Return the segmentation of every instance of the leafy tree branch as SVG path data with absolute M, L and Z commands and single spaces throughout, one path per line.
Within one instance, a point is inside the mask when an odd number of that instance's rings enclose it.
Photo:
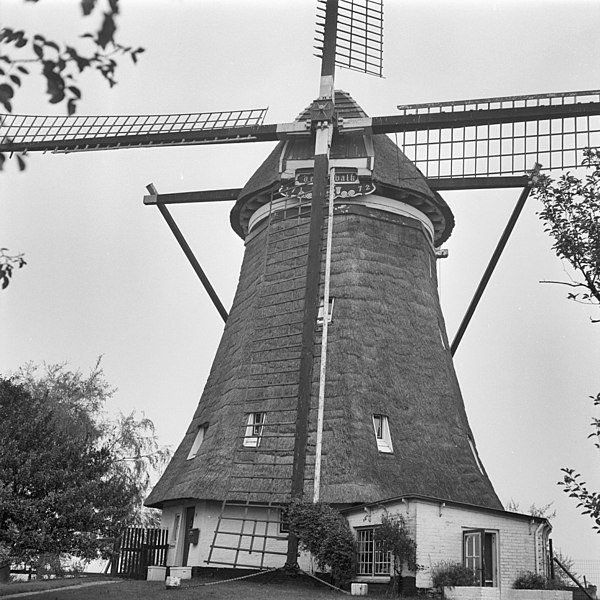
M 542 201 L 543 207 L 539 214 L 545 228 L 554 240 L 553 248 L 559 258 L 566 260 L 582 279 L 559 283 L 575 288 L 582 288 L 583 291 L 571 292 L 567 295 L 569 299 L 595 306 L 600 306 L 600 153 L 598 149 L 589 148 L 584 151 L 583 165 L 589 170 L 584 179 L 568 172 L 556 181 L 545 175 L 540 177 L 534 195 Z M 600 319 L 592 319 L 594 323 Z
M 80 38 L 88 41 L 89 50 L 85 51 L 76 49 L 72 43 L 48 39 L 43 35 L 5 27 L 0 30 L 0 82 L 0 103 L 8 113 L 13 111 L 12 102 L 15 92 L 22 84 L 22 79 L 31 74 L 30 65 L 35 65 L 46 81 L 46 91 L 49 103 L 54 104 L 65 103 L 68 115 L 74 114 L 82 94 L 78 81 L 78 76 L 87 69 L 95 70 L 106 80 L 110 87 L 116 85 L 117 58 L 127 56 L 135 63 L 144 49 L 140 47 L 125 46 L 116 41 L 117 19 L 119 12 L 119 0 L 108 0 L 104 9 L 100 26 L 93 32 L 83 33 Z M 81 0 L 82 15 L 86 17 L 99 12 L 100 3 L 96 0 Z
M 8 287 L 12 276 L 13 271 L 15 268 L 19 269 L 26 265 L 26 262 L 22 253 L 18 254 L 9 254 L 9 250 L 6 248 L 0 248 L 0 278 L 1 288 L 4 289 Z

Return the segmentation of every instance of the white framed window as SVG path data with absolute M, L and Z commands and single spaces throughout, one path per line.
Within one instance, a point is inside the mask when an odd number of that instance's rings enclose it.
M 324 299 L 321 299 L 317 319 L 317 325 L 322 326 L 324 322 Z M 332 322 L 333 311 L 334 307 L 334 298 L 330 297 L 329 299 L 328 324 Z
M 473 571 L 482 587 L 498 587 L 498 582 L 497 539 L 497 532 L 480 529 L 463 530 L 463 565 Z
M 187 460 L 195 458 L 203 442 L 208 428 L 208 424 L 207 423 L 200 425 L 196 433 L 192 446 L 188 455 Z
M 243 445 L 246 447 L 258 447 L 262 436 L 266 414 L 262 412 L 254 412 L 248 414 Z
M 356 530 L 357 552 L 357 575 L 362 576 L 389 576 L 391 571 L 391 566 L 390 553 L 379 550 L 379 543 L 374 542 L 374 528 L 362 528 Z
M 386 415 L 377 414 L 373 416 L 373 424 L 378 450 L 385 453 L 393 453 L 393 448 L 389 426 L 389 421 Z

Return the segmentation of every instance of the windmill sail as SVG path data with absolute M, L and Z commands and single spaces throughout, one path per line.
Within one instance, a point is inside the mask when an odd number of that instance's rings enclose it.
M 335 63 L 338 66 L 381 77 L 383 76 L 383 5 L 382 0 L 338 0 L 337 34 L 336 38 Z M 325 34 L 325 22 L 326 0 L 319 0 L 316 37 L 318 57 L 322 57 Z
M 221 112 L 187 113 L 160 115 L 87 116 L 64 116 L 0 115 L 0 151 L 9 152 L 39 151 L 66 152 L 173 145 L 185 145 L 234 142 L 269 141 L 280 139 L 282 131 L 290 130 L 284 125 L 263 125 L 267 108 Z

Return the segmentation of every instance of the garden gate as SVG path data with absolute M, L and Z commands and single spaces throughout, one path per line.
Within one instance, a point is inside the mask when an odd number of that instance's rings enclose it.
M 147 569 L 148 565 L 166 566 L 168 543 L 168 529 L 152 528 L 132 527 L 125 530 L 121 539 L 118 563 L 117 575 L 135 579 L 145 579 L 147 575 Z

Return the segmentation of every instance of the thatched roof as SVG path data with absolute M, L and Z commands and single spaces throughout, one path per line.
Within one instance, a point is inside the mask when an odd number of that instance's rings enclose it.
M 376 187 L 376 193 L 382 196 L 399 200 L 414 206 L 426 214 L 434 224 L 436 246 L 441 245 L 450 235 L 454 225 L 454 218 L 449 208 L 440 195 L 429 188 L 423 175 L 406 157 L 387 135 L 370 135 L 374 149 L 374 163 L 372 177 Z M 299 138 L 288 143 L 280 142 L 246 184 L 242 190 L 234 207 L 231 212 L 231 223 L 234 230 L 242 237 L 247 236 L 249 216 L 261 205 L 268 202 L 272 193 L 276 193 L 281 183 L 280 165 L 282 159 L 292 155 L 308 158 L 314 157 L 314 140 L 310 138 Z M 361 154 L 362 136 L 334 133 L 331 151 L 331 158 L 342 158 L 350 152 Z M 336 111 L 338 118 L 355 118 L 368 116 L 346 92 L 337 90 L 336 95 Z M 309 107 L 297 117 L 297 121 L 307 120 L 309 114 Z
M 358 205 L 338 205 L 334 219 L 331 288 L 335 308 L 329 332 L 321 500 L 347 506 L 411 493 L 497 509 L 502 507 L 483 468 L 479 464 L 452 361 L 438 297 L 434 250 L 422 224 L 415 219 Z M 152 507 L 189 499 L 221 500 L 234 498 L 276 502 L 289 500 L 298 385 L 309 219 L 307 209 L 297 208 L 276 213 L 256 225 L 245 238 L 246 248 L 235 299 L 205 388 L 186 435 L 146 503 Z M 417 171 L 404 157 L 399 175 L 387 170 L 392 160 L 397 165 L 398 153 L 383 138 L 375 144 L 379 190 L 436 206 L 446 231 L 453 220 L 443 201 L 426 189 L 423 178 L 402 179 L 400 175 Z M 320 342 L 318 333 L 314 351 L 313 384 L 305 493 L 311 498 L 315 448 Z M 236 223 L 262 184 L 272 185 L 275 151 L 247 185 L 231 215 Z M 259 449 L 244 446 L 242 441 L 249 413 L 265 413 L 266 419 Z M 372 421 L 374 413 L 388 416 L 394 454 L 378 452 Z M 208 424 L 205 439 L 195 458 L 187 459 L 199 426 Z
M 359 207 L 347 207 L 335 217 L 331 291 L 335 299 L 334 320 L 329 333 L 324 442 L 322 500 L 342 504 L 366 502 L 404 494 L 418 494 L 497 508 L 502 508 L 486 475 L 480 471 L 468 440 L 472 438 L 449 350 L 438 299 L 435 272 L 430 276 L 430 262 L 436 259 L 419 222 Z M 146 503 L 156 506 L 186 498 L 223 499 L 233 489 L 283 493 L 274 499 L 286 500 L 290 481 L 270 477 L 289 477 L 292 455 L 294 427 L 302 315 L 303 277 L 292 278 L 304 271 L 307 218 L 290 228 L 289 219 L 261 225 L 249 236 L 236 297 L 204 392 L 187 434 Z M 260 451 L 272 448 L 271 455 L 241 446 L 247 412 L 262 411 L 268 416 Z M 395 453 L 378 453 L 372 425 L 372 414 L 388 415 Z M 316 351 L 309 449 L 309 466 L 314 460 L 318 357 Z M 198 426 L 208 422 L 207 436 L 196 458 L 186 460 Z M 242 478 L 246 474 L 262 474 L 268 477 L 251 481 Z M 254 494 L 251 498 L 264 501 L 266 495 Z M 308 467 L 307 494 L 312 489 Z

